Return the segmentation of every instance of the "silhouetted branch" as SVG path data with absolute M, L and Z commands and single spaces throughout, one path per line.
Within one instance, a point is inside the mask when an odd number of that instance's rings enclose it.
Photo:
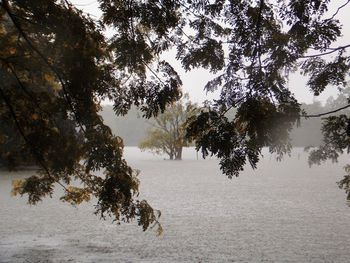
M 331 18 L 329 18 L 329 20 L 333 19 L 338 13 L 340 10 L 350 3 L 350 0 L 346 0 L 348 1 L 339 7 L 338 8 L 334 14 L 333 14 Z
M 341 46 L 337 48 L 332 48 L 331 51 L 323 53 L 316 54 L 310 55 L 301 56 L 300 58 L 310 58 L 322 56 L 328 55 L 340 50 L 342 50 L 350 47 L 350 43 L 349 45 Z
M 332 114 L 350 107 L 350 104 L 347 105 L 342 107 L 335 110 L 330 111 L 323 113 L 318 114 L 304 115 L 300 116 L 306 118 L 321 117 L 325 115 Z
M 85 129 L 82 126 L 80 122 L 71 100 L 68 94 L 64 81 L 58 72 L 49 62 L 42 52 L 41 52 L 33 45 L 31 41 L 27 35 L 22 29 L 20 25 L 17 21 L 14 15 L 11 11 L 8 3 L 7 0 L 2 0 L 2 6 L 5 10 L 9 16 L 14 25 L 17 29 L 20 34 L 27 43 L 32 50 L 39 55 L 39 56 L 50 69 L 56 76 L 62 87 L 63 92 L 66 100 L 69 106 L 76 118 L 83 132 L 85 133 Z
M 22 137 L 26 143 L 30 148 L 40 165 L 45 171 L 47 175 L 61 186 L 62 186 L 64 190 L 68 192 L 68 189 L 60 182 L 53 177 L 50 172 L 48 167 L 46 165 L 42 155 L 36 148 L 33 144 L 27 137 L 18 121 L 15 111 L 15 110 L 12 105 L 11 102 L 5 94 L 5 92 L 0 88 L 0 95 L 5 103 L 10 113 L 19 132 Z
M 48 117 L 50 117 L 53 122 L 55 123 L 55 121 L 51 114 L 51 113 L 48 112 L 41 107 L 37 99 L 27 90 L 25 86 L 20 79 L 13 66 L 5 59 L 0 58 L 0 60 L 4 61 L 7 67 L 13 75 L 17 82 L 19 86 L 27 96 L 31 97 L 30 98 L 38 108 L 41 112 L 45 113 Z

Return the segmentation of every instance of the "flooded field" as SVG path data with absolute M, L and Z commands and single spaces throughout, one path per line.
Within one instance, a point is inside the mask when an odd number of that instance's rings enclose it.
M 133 167 L 142 171 L 140 176 L 142 197 L 147 199 L 153 207 L 162 210 L 161 222 L 165 231 L 162 237 L 157 237 L 153 231 L 144 232 L 134 224 L 117 225 L 108 221 L 103 221 L 93 214 L 93 203 L 84 204 L 76 208 L 59 201 L 59 193 L 35 206 L 28 206 L 25 198 L 10 197 L 11 180 L 31 174 L 33 172 L 0 173 L 0 262 L 253 262 L 350 262 L 350 208 L 346 205 L 344 192 L 338 189 L 336 183 L 344 173 L 342 168 L 349 158 L 343 155 L 338 164 L 329 164 L 308 168 L 306 154 L 300 149 L 295 149 L 290 157 L 281 162 L 275 162 L 274 157 L 266 153 L 257 170 L 246 169 L 240 177 L 230 180 L 221 174 L 216 159 L 197 160 L 194 149 L 185 149 L 183 161 L 170 161 L 141 152 L 136 148 L 126 148 L 126 158 Z

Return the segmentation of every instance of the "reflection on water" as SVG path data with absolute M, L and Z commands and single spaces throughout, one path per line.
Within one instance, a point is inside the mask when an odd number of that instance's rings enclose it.
M 84 204 L 77 208 L 58 201 L 59 193 L 36 206 L 27 206 L 25 198 L 10 197 L 11 183 L 12 178 L 25 176 L 28 172 L 9 173 L 0 172 L 0 262 L 253 262 L 349 262 L 350 256 L 350 210 L 345 203 L 345 194 L 337 188 L 336 181 L 340 179 L 343 173 L 342 167 L 347 160 L 347 156 L 342 157 L 339 164 L 330 164 L 308 168 L 305 155 L 301 149 L 295 149 L 291 157 L 278 164 L 267 152 L 256 171 L 247 168 L 240 177 L 230 180 L 220 173 L 217 160 L 213 158 L 208 160 L 197 159 L 194 149 L 185 149 L 183 161 L 168 161 L 163 158 L 140 152 L 137 148 L 126 148 L 126 158 L 133 167 L 141 170 L 140 178 L 142 198 L 146 198 L 155 208 L 162 210 L 161 222 L 165 230 L 164 235 L 159 238 L 151 231 L 145 233 L 135 224 L 118 226 L 108 221 L 102 221 L 93 215 L 93 204 Z

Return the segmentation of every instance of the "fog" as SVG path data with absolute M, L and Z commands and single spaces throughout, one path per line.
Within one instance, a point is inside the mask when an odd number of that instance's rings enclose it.
M 218 160 L 211 158 L 204 160 L 197 156 L 193 148 L 185 148 L 182 162 L 163 160 L 166 156 L 154 156 L 148 153 L 142 153 L 135 147 L 127 147 L 125 151 L 126 157 L 131 166 L 141 170 L 141 198 L 146 198 L 153 207 L 163 212 L 160 221 L 164 229 L 164 234 L 158 238 L 153 230 L 144 232 L 135 223 L 118 225 L 109 220 L 103 221 L 93 214 L 93 202 L 74 207 L 58 200 L 61 193 L 59 188 L 52 199 L 48 198 L 36 206 L 28 206 L 24 198 L 10 196 L 11 180 L 31 175 L 34 171 L 24 171 L 13 173 L 2 171 L 0 175 L 0 262 L 348 262 L 350 255 L 349 243 L 350 227 L 350 208 L 346 205 L 344 192 L 338 189 L 336 183 L 342 176 L 344 172 L 342 168 L 346 163 L 348 155 L 341 156 L 338 164 L 327 163 L 323 165 L 309 168 L 307 164 L 307 155 L 302 148 L 293 148 L 292 155 L 279 162 L 264 149 L 264 156 L 255 172 L 248 166 L 239 178 L 228 179 L 219 171 Z

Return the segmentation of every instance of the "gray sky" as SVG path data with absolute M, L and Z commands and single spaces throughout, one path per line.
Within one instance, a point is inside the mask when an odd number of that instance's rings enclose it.
M 203 89 L 204 85 L 213 77 L 207 70 L 200 69 L 191 71 L 186 73 L 181 67 L 181 64 L 175 60 L 175 56 L 171 52 L 165 56 L 169 58 L 173 65 L 179 73 L 183 81 L 183 91 L 189 93 L 191 100 L 195 102 L 201 102 L 209 98 L 209 100 L 218 96 L 218 92 L 211 94 L 212 93 L 207 94 Z M 338 92 L 336 87 L 330 87 L 323 92 L 320 96 L 314 97 L 306 85 L 307 79 L 298 73 L 294 73 L 290 77 L 288 85 L 290 89 L 295 95 L 297 99 L 301 102 L 311 103 L 315 99 L 320 100 L 324 102 L 329 96 L 336 96 Z M 339 11 L 337 17 L 343 25 L 343 35 L 337 42 L 333 44 L 333 48 L 350 43 L 350 4 L 340 10 Z M 72 2 L 80 9 L 96 18 L 100 17 L 101 13 L 98 7 L 98 2 L 95 0 L 72 0 Z M 337 8 L 347 2 L 347 0 L 331 0 L 329 12 L 330 16 L 336 12 Z

